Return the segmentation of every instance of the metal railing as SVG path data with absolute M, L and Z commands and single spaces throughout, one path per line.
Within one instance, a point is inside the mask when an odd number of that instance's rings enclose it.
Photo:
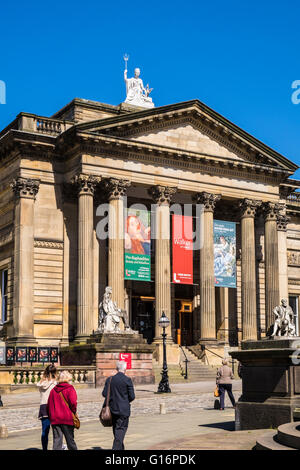
M 183 349 L 181 345 L 179 345 L 180 348 L 184 355 L 185 359 L 183 361 L 185 364 L 185 368 L 184 379 L 188 380 L 188 362 L 190 362 L 187 358 L 187 357 L 184 350 Z

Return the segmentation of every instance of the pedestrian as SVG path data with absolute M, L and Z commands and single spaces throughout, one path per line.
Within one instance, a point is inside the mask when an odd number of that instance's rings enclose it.
M 65 437 L 68 449 L 69 450 L 78 450 L 74 438 L 74 427 L 73 414 L 76 414 L 77 408 L 77 394 L 75 388 L 69 383 L 72 379 L 72 375 L 66 370 L 59 373 L 58 384 L 51 390 L 48 401 L 48 407 L 47 407 L 53 433 L 53 450 L 62 450 L 63 435 Z
M 234 377 L 232 369 L 229 367 L 227 359 L 223 359 L 222 362 L 222 366 L 218 369 L 217 374 L 216 382 L 218 386 L 220 395 L 220 410 L 224 410 L 225 391 L 227 391 L 229 397 L 233 407 L 235 407 L 235 400 L 232 391 L 232 381 Z
M 109 405 L 112 416 L 113 431 L 114 439 L 112 450 L 124 450 L 124 440 L 126 432 L 128 428 L 130 412 L 130 404 L 135 398 L 134 387 L 131 378 L 126 376 L 127 363 L 124 361 L 117 361 L 116 368 L 117 372 L 114 376 L 110 377 L 106 380 L 102 395 L 106 398 L 108 394 L 109 383 L 110 385 L 110 392 Z M 106 399 L 104 403 L 105 405 Z
M 37 384 L 40 394 L 40 405 L 38 418 L 41 420 L 42 426 L 42 433 L 41 437 L 42 447 L 43 451 L 47 451 L 48 447 L 48 438 L 50 427 L 50 421 L 48 416 L 47 407 L 48 398 L 52 389 L 56 386 L 57 382 L 57 372 L 56 368 L 52 363 L 45 368 L 40 380 Z

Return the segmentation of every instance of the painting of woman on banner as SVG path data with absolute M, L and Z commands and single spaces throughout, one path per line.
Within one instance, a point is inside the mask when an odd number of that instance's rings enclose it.
M 215 285 L 222 287 L 236 287 L 236 242 L 235 223 L 223 221 L 214 221 L 214 265 Z
M 137 213 L 128 215 L 126 220 L 125 239 L 125 252 L 135 254 L 150 255 L 150 233 L 151 229 L 149 225 L 149 217 L 148 212 L 144 211 L 137 211 Z

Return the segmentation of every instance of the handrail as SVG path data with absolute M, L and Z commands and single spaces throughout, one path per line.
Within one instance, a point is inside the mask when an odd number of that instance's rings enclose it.
M 215 355 L 221 358 L 222 360 L 223 358 L 224 357 L 212 351 L 205 346 L 200 347 L 203 348 L 202 351 L 206 350 Z
M 188 360 L 186 355 L 185 352 L 180 344 L 179 345 L 179 346 L 185 357 L 185 361 L 184 359 L 185 365 L 185 372 L 184 379 L 188 379 L 188 370 L 187 363 L 191 361 L 189 360 Z

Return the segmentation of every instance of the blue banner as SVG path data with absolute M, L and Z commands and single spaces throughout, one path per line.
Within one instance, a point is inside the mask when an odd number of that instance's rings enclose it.
M 215 286 L 220 287 L 227 287 L 236 288 L 236 223 L 224 221 L 214 220 L 214 264 Z

